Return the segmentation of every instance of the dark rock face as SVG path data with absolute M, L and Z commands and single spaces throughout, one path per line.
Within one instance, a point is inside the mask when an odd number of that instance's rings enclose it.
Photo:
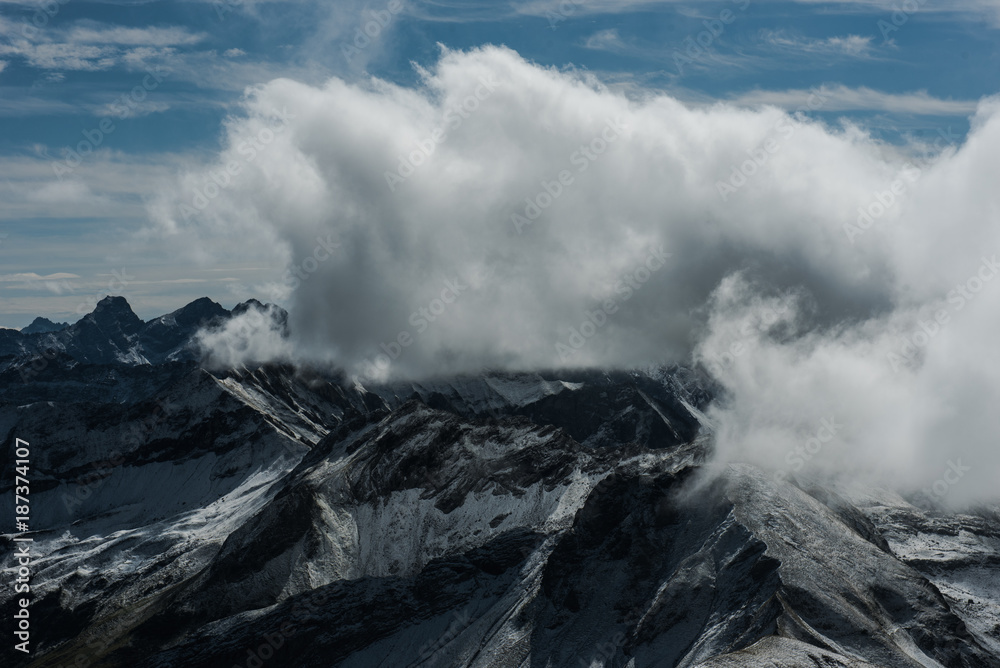
M 127 359 L 122 356 L 135 347 L 144 324 L 134 313 L 125 299 L 120 297 L 107 297 L 98 303 L 94 311 L 83 318 L 66 331 L 65 335 L 53 338 L 63 344 L 63 349 L 76 360 L 86 363 L 105 364 Z
M 206 298 L 202 298 L 174 312 L 151 321 L 144 327 L 139 339 L 145 358 L 154 364 L 168 359 L 175 359 L 193 351 L 186 350 L 191 338 L 200 328 L 220 323 L 230 316 L 229 312 L 220 305 Z
M 20 330 L 20 334 L 31 334 L 57 332 L 69 327 L 69 323 L 57 323 L 42 317 L 37 317 L 30 325 Z
M 703 466 L 712 438 L 698 422 L 713 390 L 702 376 L 683 367 L 629 372 L 504 373 L 362 388 L 314 371 L 271 365 L 218 373 L 181 358 L 185 333 L 232 316 L 207 299 L 145 324 L 120 300 L 106 300 L 94 313 L 64 331 L 28 335 L 67 343 L 33 376 L 21 375 L 31 358 L 12 356 L 0 370 L 0 513 L 11 513 L 14 436 L 32 443 L 33 606 L 34 654 L 28 663 L 4 646 L 4 666 L 209 667 L 257 666 L 680 667 L 1000 666 L 1000 514 L 996 508 L 962 516 L 921 510 L 891 491 L 797 486 L 740 464 L 709 477 Z M 0 591 L 0 615 L 8 619 L 16 605 L 10 588 Z M 0 558 L 11 559 L 15 543 L 2 536 Z
M 67 357 L 77 363 L 107 365 L 139 365 L 181 361 L 197 361 L 201 355 L 193 339 L 200 330 L 222 325 L 230 318 L 243 314 L 250 308 L 267 309 L 280 329 L 287 325 L 287 313 L 277 307 L 264 305 L 254 300 L 240 304 L 231 312 L 207 298 L 201 298 L 169 314 L 144 323 L 133 311 L 125 298 L 109 296 L 99 301 L 94 311 L 72 325 L 52 323 L 44 318 L 38 318 L 28 327 L 20 331 L 0 330 L 0 372 L 18 366 L 22 377 L 34 379 L 58 357 Z

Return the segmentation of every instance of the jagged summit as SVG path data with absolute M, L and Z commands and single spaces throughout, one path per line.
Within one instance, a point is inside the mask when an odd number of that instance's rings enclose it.
M 107 296 L 97 303 L 94 310 L 72 326 L 80 330 L 92 323 L 106 333 L 111 334 L 118 332 L 126 337 L 139 331 L 145 323 L 135 314 L 125 297 L 115 296 Z
M 65 322 L 61 323 L 54 322 L 44 317 L 37 317 L 28 326 L 21 329 L 20 332 L 23 334 L 30 334 L 47 333 L 60 331 L 70 326 L 70 324 Z
M 266 306 L 257 299 L 252 298 L 238 304 L 233 308 L 232 313 L 234 315 L 239 315 L 253 308 L 259 310 L 266 308 Z
M 176 322 L 187 324 L 193 322 L 200 322 L 216 317 L 225 317 L 231 313 L 218 303 L 207 297 L 201 297 L 163 317 L 173 318 Z
M 232 312 L 207 297 L 200 298 L 172 312 L 145 322 L 136 315 L 126 297 L 109 295 L 99 301 L 93 311 L 71 325 L 58 325 L 42 318 L 36 319 L 32 330 L 5 332 L 0 338 L 0 371 L 25 364 L 39 357 L 50 358 L 57 354 L 65 355 L 78 362 L 93 364 L 158 364 L 163 362 L 198 359 L 200 355 L 194 345 L 195 334 L 202 328 L 218 325 L 252 307 L 263 309 L 268 307 L 255 300 L 239 304 Z M 284 326 L 287 314 L 274 306 L 273 313 L 277 321 Z
M 94 310 L 90 315 L 96 318 L 115 316 L 131 319 L 133 318 L 142 322 L 135 314 L 130 305 L 125 297 L 108 295 L 101 299 L 96 305 Z

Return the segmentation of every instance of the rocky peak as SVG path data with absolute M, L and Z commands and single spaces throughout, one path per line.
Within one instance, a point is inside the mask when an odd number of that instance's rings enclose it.
M 32 323 L 19 331 L 23 334 L 31 334 L 57 332 L 69 327 L 69 323 L 57 323 L 43 317 L 36 317 Z

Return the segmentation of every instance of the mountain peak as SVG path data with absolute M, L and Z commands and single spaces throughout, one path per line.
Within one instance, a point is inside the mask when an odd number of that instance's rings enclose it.
M 140 327 L 144 323 L 134 312 L 125 297 L 109 295 L 98 302 L 93 312 L 87 317 L 97 324 L 103 326 L 109 324 L 118 324 L 124 330 Z
M 185 325 L 199 326 L 216 317 L 224 317 L 230 314 L 223 306 L 207 297 L 203 297 L 193 301 L 168 315 L 178 323 Z
M 234 316 L 242 314 L 252 308 L 259 310 L 263 310 L 267 307 L 258 300 L 254 298 L 251 298 L 238 304 L 233 308 L 232 313 Z
M 110 309 L 132 313 L 132 310 L 128 302 L 124 297 L 108 295 L 99 301 L 96 306 L 94 312 Z
M 31 334 L 57 332 L 69 327 L 69 323 L 57 323 L 43 317 L 36 317 L 32 323 L 20 330 L 22 334 Z

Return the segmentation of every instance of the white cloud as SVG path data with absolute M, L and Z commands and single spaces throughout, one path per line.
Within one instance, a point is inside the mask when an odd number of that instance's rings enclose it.
M 851 56 L 864 56 L 870 54 L 872 37 L 868 36 L 849 35 L 845 37 L 833 37 L 825 39 L 825 46 L 836 51 L 840 51 Z
M 199 332 L 195 341 L 206 357 L 206 363 L 212 366 L 227 367 L 232 368 L 246 363 L 273 360 L 293 360 L 296 356 L 293 344 L 283 336 L 283 328 L 280 322 L 280 317 L 272 305 L 261 308 L 252 305 L 242 314 L 228 320 L 221 326 Z
M 33 43 L 26 40 L 20 40 L 12 44 L 0 45 L 0 54 L 21 57 L 32 67 L 43 69 L 53 69 L 87 71 L 97 71 L 111 68 L 117 63 L 116 50 L 112 47 L 83 44 L 57 43 Z
M 63 181 L 55 181 L 45 184 L 36 190 L 27 193 L 27 200 L 35 202 L 61 204 L 91 204 L 99 202 L 103 205 L 109 203 L 103 198 L 97 198 L 84 183 L 74 180 L 67 180 Z
M 852 88 L 847 86 L 826 84 L 812 89 L 797 89 L 773 91 L 757 90 L 741 94 L 730 99 L 731 103 L 748 106 L 771 105 L 787 109 L 798 109 L 806 105 L 811 96 L 818 95 L 827 98 L 822 105 L 822 111 L 879 111 L 920 115 L 965 116 L 974 112 L 979 104 L 975 101 L 943 99 L 934 97 L 924 90 L 906 93 L 890 93 L 865 87 Z
M 68 273 L 55 273 L 43 276 L 36 273 L 31 272 L 29 273 L 21 273 L 0 275 L 0 282 L 41 281 L 48 281 L 75 278 L 79 278 L 79 275 Z
M 163 113 L 175 107 L 171 103 L 163 100 L 151 101 L 148 100 L 138 103 L 131 102 L 129 106 L 122 105 L 117 101 L 98 106 L 94 110 L 94 116 L 122 119 L 131 118 L 138 118 L 157 113 Z M 171 96 L 171 99 L 176 100 L 176 96 Z
M 621 38 L 617 29 L 607 29 L 596 32 L 586 39 L 584 43 L 585 48 L 615 52 L 622 52 L 628 48 Z
M 840 56 L 861 59 L 869 59 L 874 57 L 874 50 L 871 43 L 873 38 L 869 36 L 849 35 L 841 37 L 837 36 L 819 39 L 793 35 L 784 31 L 768 30 L 762 32 L 762 39 L 765 45 L 781 53 L 791 56 L 800 57 L 804 54 L 824 58 Z
M 206 39 L 205 33 L 192 33 L 181 27 L 149 27 L 135 28 L 105 24 L 93 21 L 79 21 L 67 27 L 49 26 L 42 30 L 28 24 L 12 21 L 0 16 L 0 36 L 7 37 L 0 46 L 0 55 L 22 58 L 31 67 L 48 70 L 87 71 L 99 71 L 119 67 L 130 69 L 141 69 L 148 66 L 150 62 L 161 62 L 166 58 L 173 56 L 178 48 L 190 47 Z
M 33 272 L 11 274 L 0 275 L 0 282 L 6 290 L 44 290 L 55 295 L 59 295 L 73 291 L 74 285 L 69 279 L 79 279 L 78 275 L 70 273 L 55 273 L 43 276 Z
M 60 149 L 36 145 L 37 156 L 0 156 L 0 198 L 5 203 L 0 212 L 0 220 L 57 219 L 70 220 L 103 219 L 105 224 L 127 220 L 140 221 L 146 212 L 142 200 L 157 187 L 157 183 L 168 179 L 181 162 L 179 156 L 163 153 L 138 157 L 119 154 L 103 148 L 94 151 L 60 180 L 55 173 L 57 169 L 71 170 Z
M 490 4 L 490 16 L 502 18 L 512 15 L 573 18 L 587 16 L 616 14 L 655 10 L 660 7 L 676 6 L 681 12 L 704 11 L 700 3 L 695 3 L 690 0 L 574 0 L 568 3 L 557 0 L 508 0 L 510 1 Z M 977 20 L 982 16 L 989 17 L 994 27 L 1000 26 L 1000 5 L 994 0 L 955 0 L 947 3 L 920 3 L 918 11 L 932 13 L 937 16 L 950 15 L 959 20 Z M 900 8 L 899 0 L 846 0 L 832 4 L 829 0 L 791 0 L 795 4 L 816 8 L 823 13 L 866 14 L 887 13 L 887 20 L 891 20 L 892 13 Z M 462 18 L 448 15 L 439 20 L 462 20 Z M 477 13 L 474 20 L 483 20 L 483 16 Z M 768 0 L 759 0 L 760 4 L 768 4 Z M 745 4 L 745 0 L 740 0 L 739 5 Z M 775 4 L 781 0 L 770 0 Z
M 139 28 L 100 24 L 96 22 L 80 22 L 63 32 L 63 39 L 71 43 L 89 43 L 152 47 L 181 46 L 197 44 L 208 36 L 204 33 L 191 33 L 185 28 L 176 26 L 162 27 L 145 27 Z
M 256 88 L 246 102 L 246 116 L 229 120 L 225 148 L 214 165 L 190 172 L 150 210 L 168 242 L 180 247 L 224 249 L 233 238 L 251 253 L 286 262 L 296 354 L 335 357 L 352 371 L 362 371 L 382 353 L 400 375 L 426 375 L 491 367 L 624 366 L 722 354 L 737 334 L 746 351 L 717 373 L 730 398 L 713 412 L 722 457 L 782 465 L 782 456 L 830 415 L 847 426 L 814 468 L 861 466 L 911 485 L 927 484 L 957 456 L 984 471 L 997 470 L 1000 389 L 993 339 L 1000 326 L 1000 278 L 958 312 L 949 302 L 949 292 L 978 274 L 984 255 L 1000 254 L 1000 205 L 995 157 L 1000 149 L 1000 100 L 980 101 L 968 139 L 915 170 L 903 156 L 853 127 L 834 129 L 769 108 L 747 109 L 730 102 L 692 108 L 659 93 L 628 99 L 585 77 L 532 65 L 505 48 L 485 48 L 464 53 L 446 52 L 413 89 L 375 80 L 355 85 L 334 78 L 319 88 L 282 78 Z M 940 309 L 952 309 L 950 322 L 897 373 L 887 357 Z M 905 99 L 830 88 L 829 93 L 861 95 L 865 104 L 904 106 L 914 113 L 960 112 L 922 93 Z M 795 300 L 776 329 L 755 326 L 755 308 L 783 298 Z M 953 498 L 960 501 L 993 489 L 994 479 L 968 474 Z M 852 241 L 846 232 L 880 199 L 885 203 L 875 225 Z M 662 267 L 646 264 L 659 246 L 672 255 Z M 556 345 L 578 349 L 567 360 Z

